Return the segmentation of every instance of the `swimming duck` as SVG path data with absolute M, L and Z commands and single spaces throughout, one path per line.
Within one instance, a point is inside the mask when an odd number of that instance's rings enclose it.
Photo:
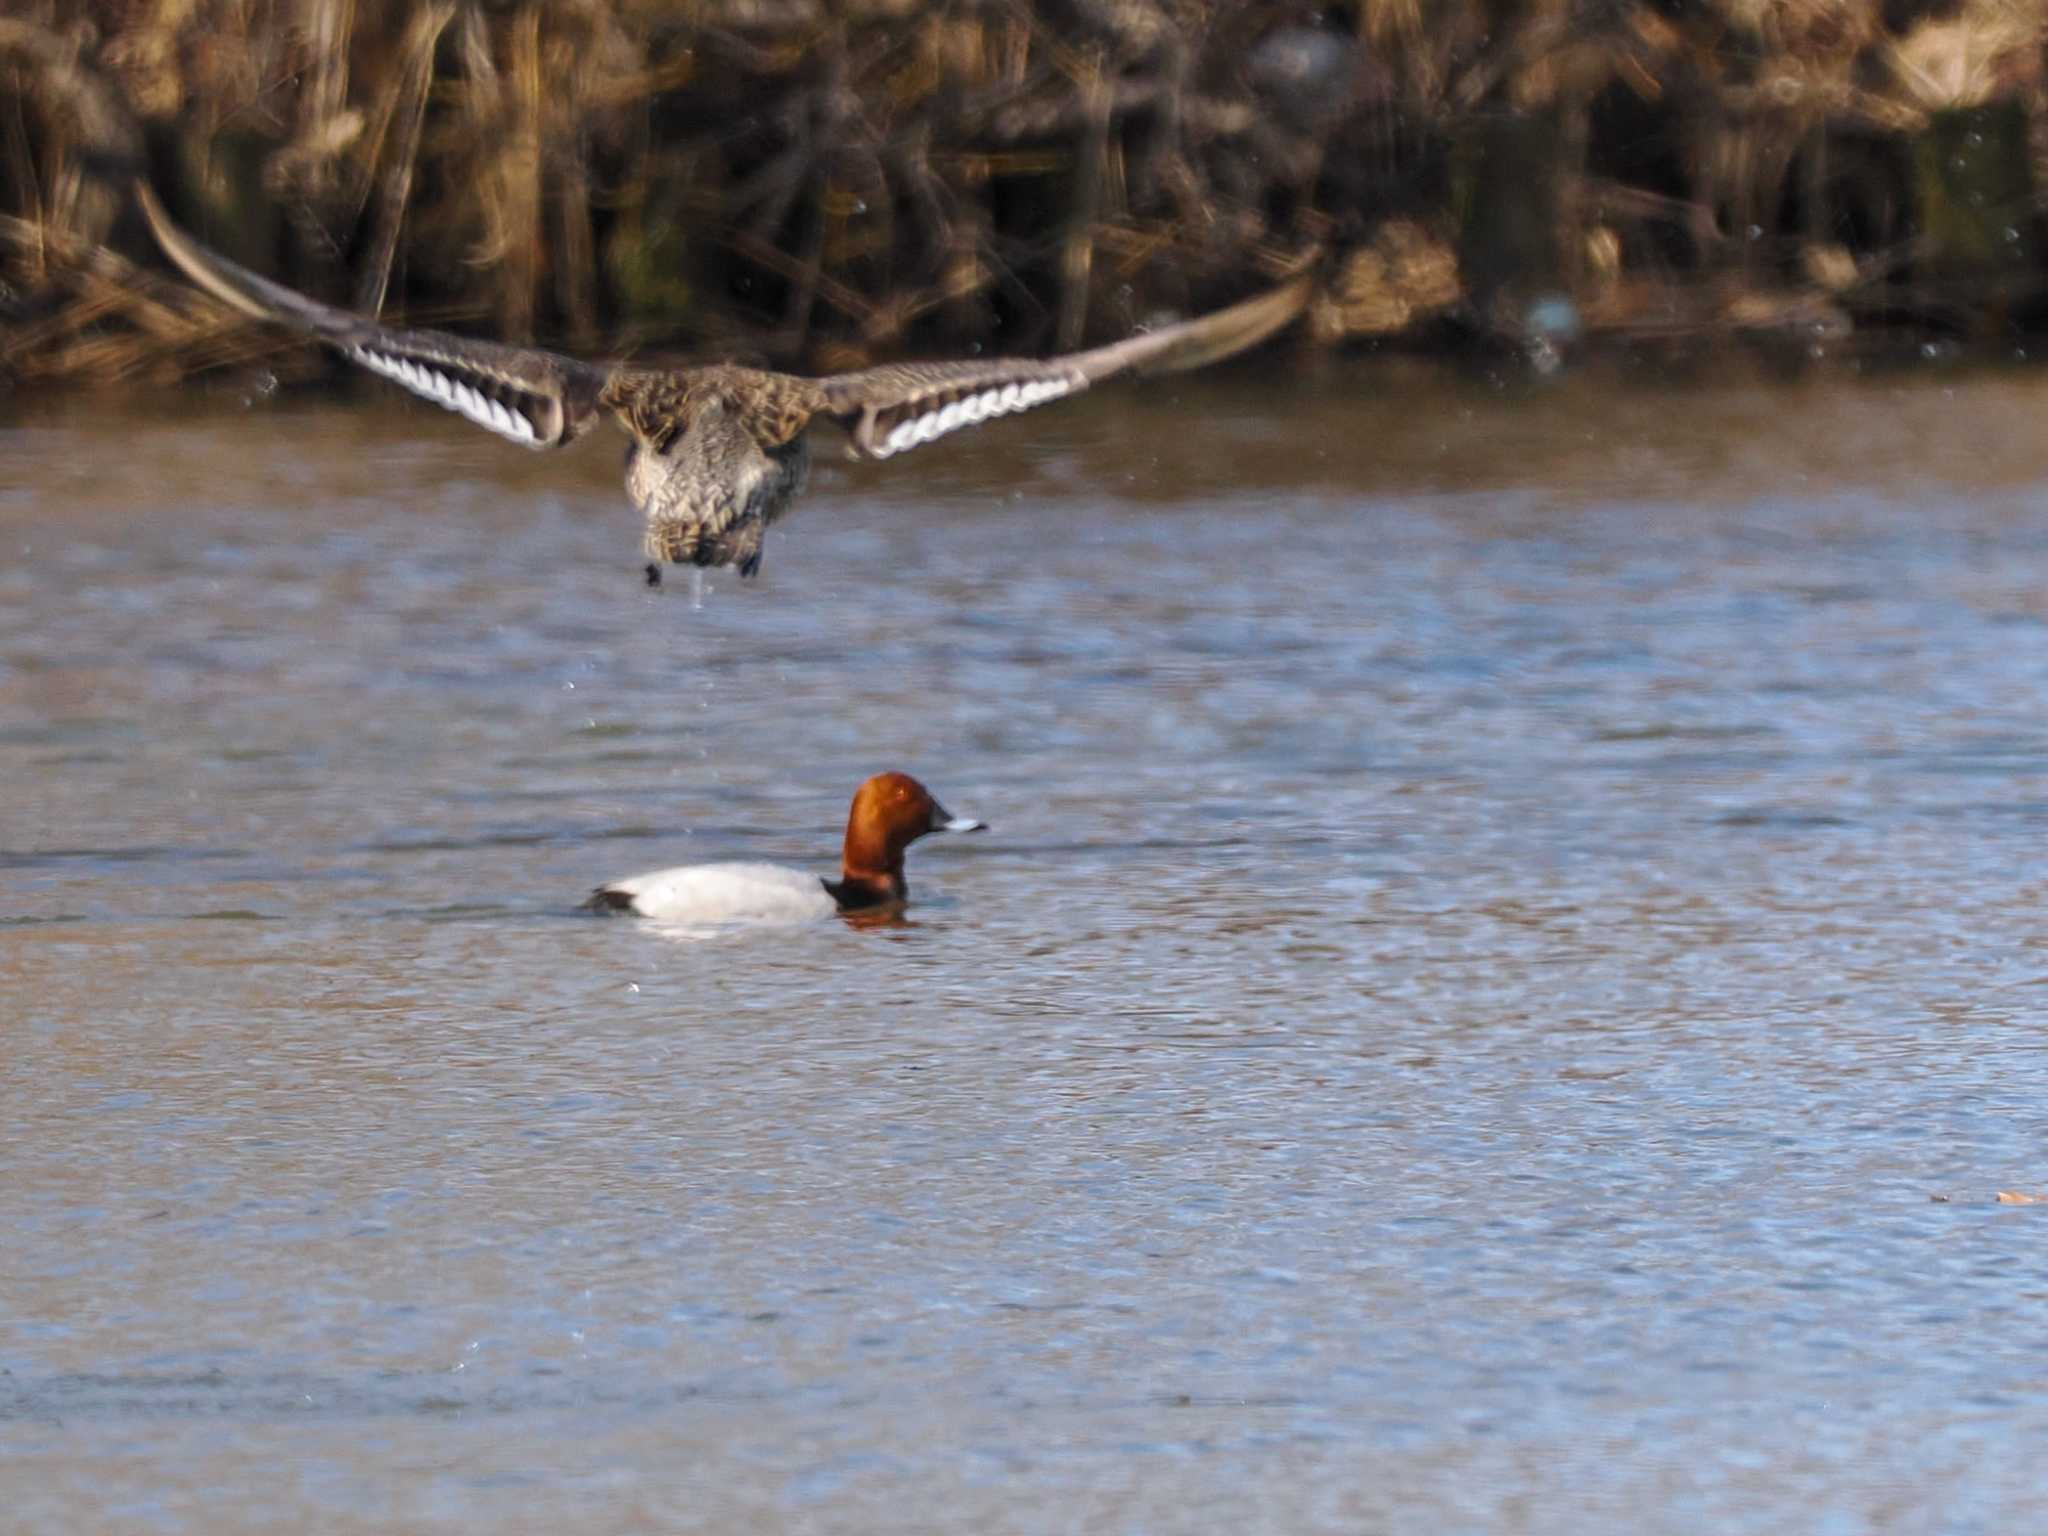
M 400 330 L 323 304 L 255 274 L 202 245 L 172 223 L 149 187 L 138 181 L 135 193 L 161 247 L 191 280 L 237 310 L 317 336 L 361 366 L 515 443 L 534 449 L 564 447 L 608 414 L 631 438 L 625 478 L 628 498 L 644 517 L 647 584 L 659 585 L 664 562 L 701 568 L 736 565 L 744 578 L 758 571 L 764 530 L 788 508 L 806 481 L 809 458 L 804 432 L 814 418 L 828 418 L 847 430 L 852 458 L 884 459 L 957 430 L 1064 398 L 1125 370 L 1156 374 L 1198 367 L 1258 344 L 1302 313 L 1313 295 L 1310 275 L 1210 315 L 1148 331 L 1103 347 L 1056 357 L 897 364 L 815 379 L 730 365 L 669 368 L 586 362 L 543 350 L 471 340 L 432 330 Z
M 951 815 L 914 777 L 891 771 L 867 779 L 853 796 L 844 843 L 841 879 L 832 882 L 795 869 L 759 862 L 730 862 L 668 868 L 613 882 L 596 889 L 585 904 L 590 910 L 693 923 L 742 922 L 802 922 L 835 914 L 888 915 L 904 906 L 908 892 L 902 867 L 907 846 L 929 833 L 986 831 L 983 821 Z

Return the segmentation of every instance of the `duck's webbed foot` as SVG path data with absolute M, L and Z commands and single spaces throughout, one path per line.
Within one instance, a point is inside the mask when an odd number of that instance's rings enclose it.
M 659 562 L 649 561 L 644 568 L 645 585 L 650 588 L 657 588 L 661 586 L 663 578 Z

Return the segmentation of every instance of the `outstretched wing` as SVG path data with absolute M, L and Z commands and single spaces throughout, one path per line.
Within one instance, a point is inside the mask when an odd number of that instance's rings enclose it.
M 147 184 L 138 181 L 134 191 L 159 243 L 187 277 L 225 303 L 251 315 L 281 323 L 322 338 L 354 362 L 514 442 L 536 448 L 559 447 L 577 437 L 598 418 L 597 398 L 609 370 L 541 350 L 475 341 L 436 331 L 395 329 L 318 302 L 251 272 L 204 246 L 173 224 Z
M 1066 397 L 1119 372 L 1174 372 L 1201 366 L 1255 345 L 1289 323 L 1305 309 L 1313 293 L 1313 278 L 1305 275 L 1281 287 L 1207 316 L 1167 326 L 1097 349 L 1050 358 L 892 365 L 815 380 L 826 413 L 846 427 L 859 456 L 885 458 L 958 429 Z

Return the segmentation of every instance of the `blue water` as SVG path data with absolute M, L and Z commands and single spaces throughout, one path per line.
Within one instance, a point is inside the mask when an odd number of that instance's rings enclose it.
M 1521 392 L 1367 378 L 1104 396 L 875 469 L 825 470 L 751 583 L 645 593 L 612 452 L 529 457 L 402 407 L 200 404 L 173 420 L 57 406 L 0 432 L 0 1479 L 12 1530 L 1256 1530 L 2013 1532 L 2044 1518 L 2043 1210 L 1994 1200 L 2047 1189 L 2040 852 L 2048 816 L 2048 458 L 2025 377 Z M 830 872 L 852 786 L 894 766 L 995 830 L 914 849 L 908 923 L 684 936 L 574 912 L 592 884 L 669 862 L 760 857 Z

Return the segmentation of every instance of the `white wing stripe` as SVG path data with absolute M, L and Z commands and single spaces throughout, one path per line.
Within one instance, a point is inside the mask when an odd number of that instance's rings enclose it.
M 491 398 L 459 378 L 404 357 L 375 351 L 364 344 L 348 348 L 346 356 L 364 367 L 512 441 L 539 447 L 537 433 L 524 415 Z
M 1086 381 L 1069 376 L 1008 384 L 950 402 L 944 407 L 899 421 L 871 451 L 875 459 L 886 458 L 966 426 L 1032 407 L 1068 394 Z

